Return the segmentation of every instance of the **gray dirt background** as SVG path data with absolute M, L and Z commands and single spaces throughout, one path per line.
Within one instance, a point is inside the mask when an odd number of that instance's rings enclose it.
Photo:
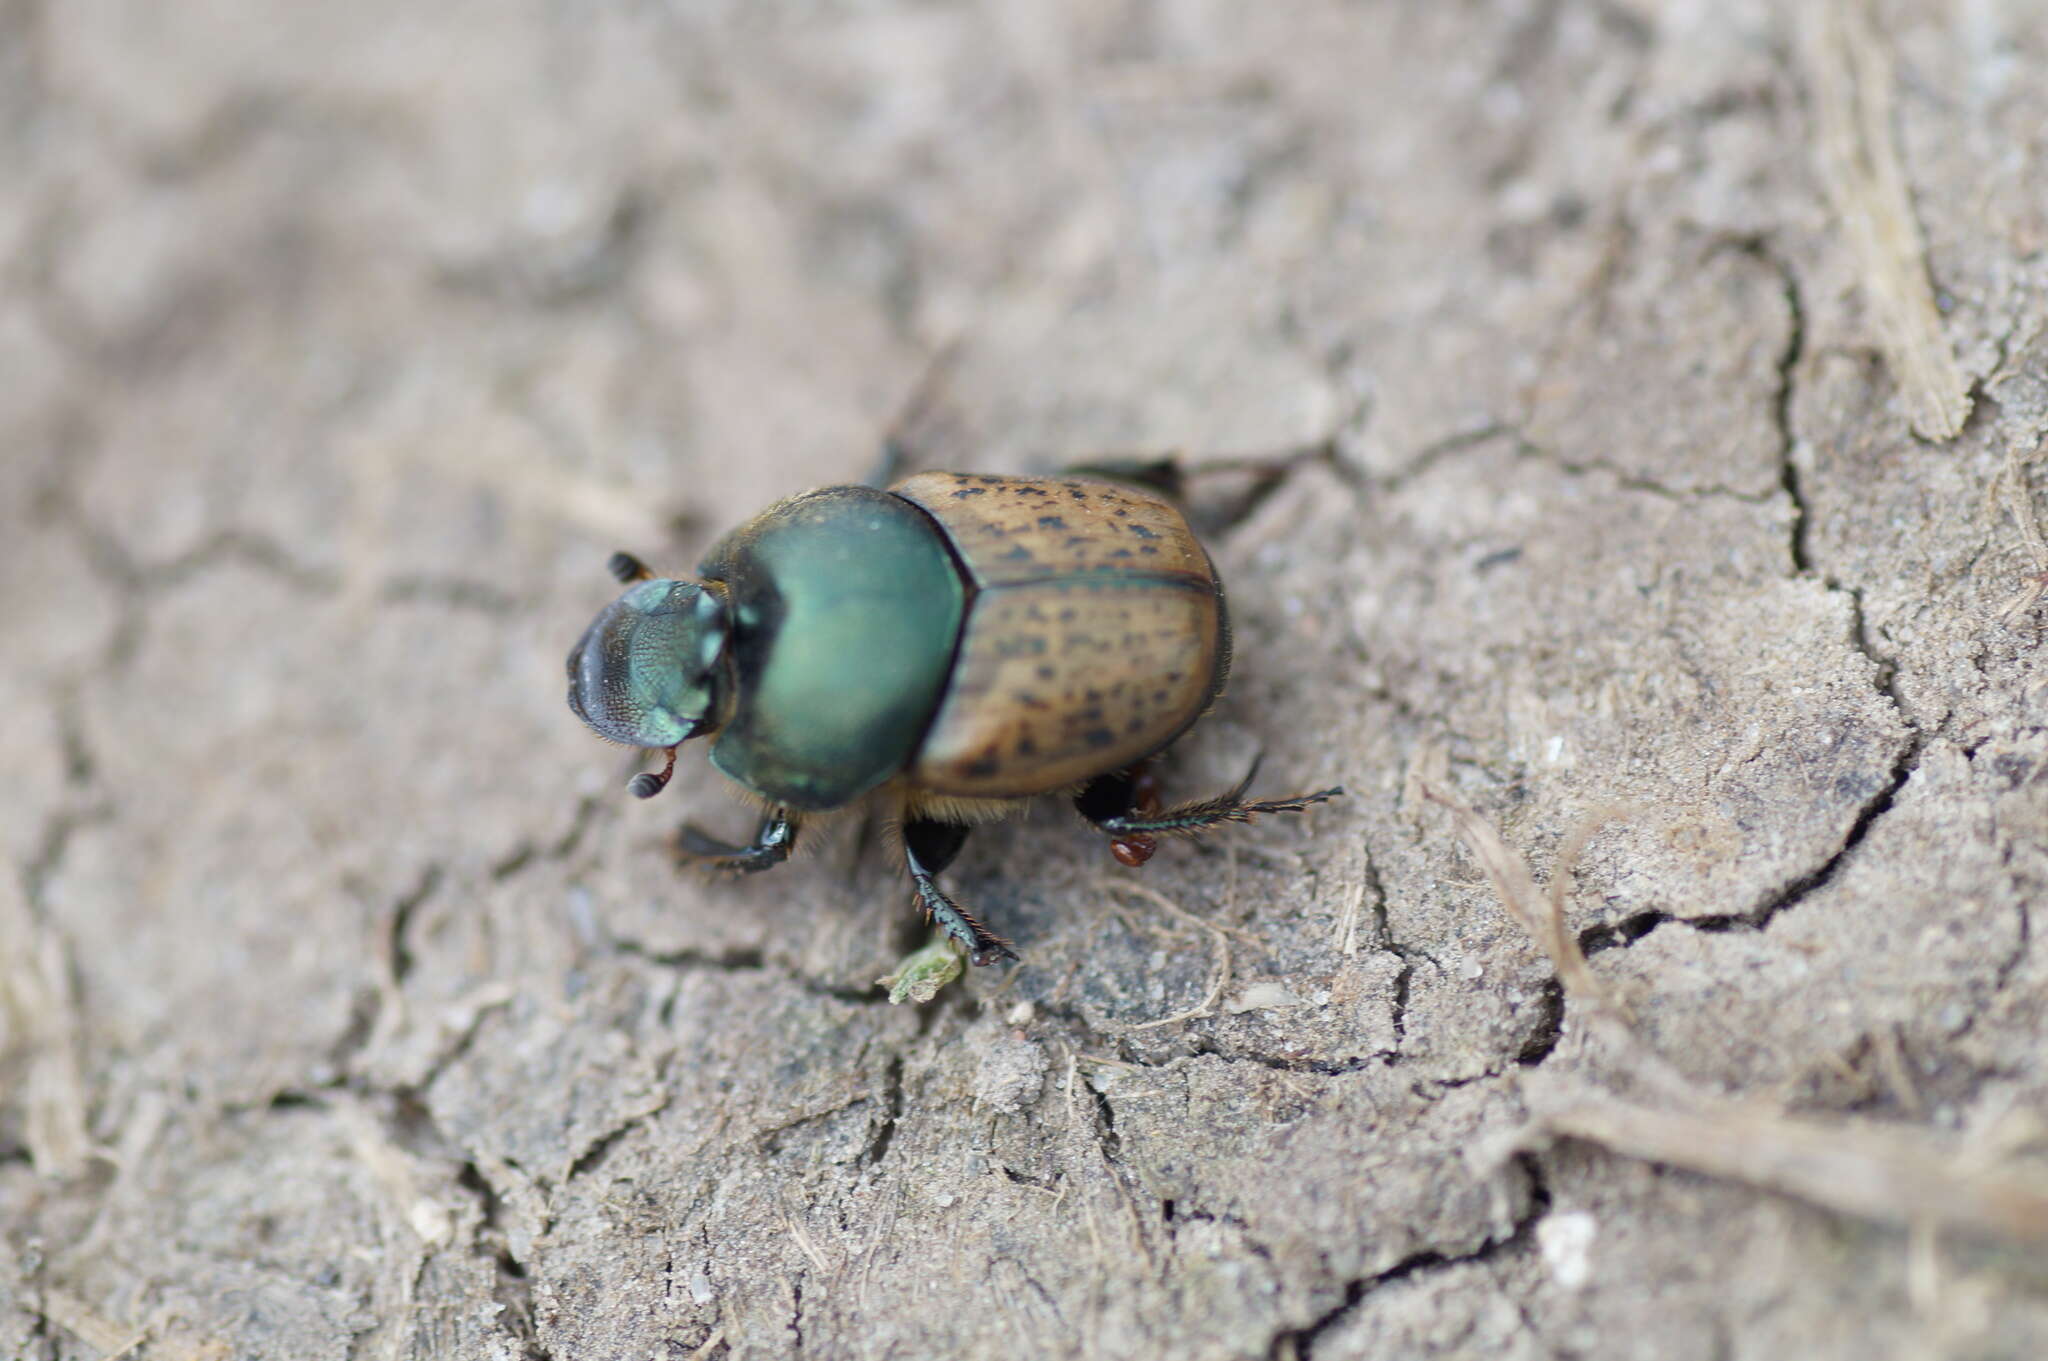
M 1568 919 L 1646 1040 L 1694 1081 L 1764 1110 L 1930 1134 L 1944 1159 L 2038 1170 L 2048 1116 L 2048 965 L 2029 915 L 2048 876 L 2048 714 L 2028 461 L 2048 427 L 2048 20 L 2031 0 L 1857 3 L 737 0 L 418 5 L 0 1 L 0 999 L 0 1357 L 1271 1357 L 2020 1357 L 2048 1355 L 2048 1275 L 2040 1242 L 1847 1213 L 1584 1142 L 1524 1138 L 1533 1085 L 1594 1072 L 1548 960 L 1511 921 L 1420 776 L 1455 790 L 1545 875 L 1571 830 L 1601 811 Z M 899 880 L 856 836 L 744 886 L 677 877 L 663 841 L 685 814 L 736 834 L 747 821 L 692 756 L 672 791 L 647 805 L 562 705 L 562 654 L 609 591 L 603 556 L 624 545 L 672 568 L 788 490 L 860 476 L 936 351 L 957 340 L 958 362 L 910 432 L 925 462 L 1015 471 L 1109 450 L 1318 451 L 1215 543 L 1240 629 L 1233 691 L 1166 772 L 1182 795 L 1226 784 L 1261 750 L 1269 792 L 1343 781 L 1351 798 L 1122 870 L 1058 807 L 977 837 L 953 880 L 1026 954 L 915 1010 L 871 986 L 919 935 Z M 1857 108 L 1878 137 L 1830 160 L 1828 130 Z M 1886 156 L 1911 211 L 1883 216 Z

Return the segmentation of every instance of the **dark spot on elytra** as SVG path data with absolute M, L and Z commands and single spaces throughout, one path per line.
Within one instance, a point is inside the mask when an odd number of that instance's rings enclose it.
M 1038 748 L 1033 738 L 1028 735 L 1023 735 L 1018 738 L 1016 745 L 1016 751 L 1021 756 L 1027 757 L 1036 756 Z
M 1138 537 L 1149 540 L 1160 537 L 1157 533 L 1140 524 L 1133 523 L 1130 527 L 1131 531 Z
M 994 747 L 989 747 L 962 767 L 965 774 L 974 777 L 986 777 L 996 775 L 1001 767 L 999 755 Z
M 1107 746 L 1113 743 L 1115 739 L 1114 734 L 1107 728 L 1097 727 L 1082 734 L 1082 739 L 1090 748 L 1099 748 Z
M 1018 544 L 998 556 L 1001 560 L 1010 561 L 1031 561 L 1034 555 L 1026 545 Z
M 1127 517 L 1129 513 L 1127 509 L 1119 507 L 1112 512 L 1115 517 L 1121 519 Z
M 1037 524 L 1040 528 L 1060 530 L 1067 528 L 1065 521 L 1060 515 L 1045 515 L 1037 518 Z
M 1035 669 L 1038 679 L 1049 681 L 1054 679 L 1057 673 L 1055 668 L 1049 665 L 1042 665 Z
M 1149 545 L 1142 545 L 1138 551 L 1141 555 L 1156 556 L 1159 551 L 1156 547 Z
M 966 487 L 954 490 L 951 494 L 955 499 L 962 499 L 986 494 L 986 489 L 979 487 Z
M 1131 559 L 1134 555 L 1131 550 L 1119 548 L 1111 552 L 1108 556 L 1113 559 Z

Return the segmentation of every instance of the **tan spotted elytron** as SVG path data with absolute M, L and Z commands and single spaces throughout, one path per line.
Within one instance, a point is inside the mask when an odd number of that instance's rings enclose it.
M 1106 770 L 1132 766 L 1169 744 L 1195 721 L 1221 692 L 1229 669 L 1229 634 L 1221 587 L 1204 549 L 1173 505 L 1138 488 L 1096 481 L 926 473 L 891 488 L 937 520 L 973 583 L 950 685 L 910 774 L 915 783 L 937 794 L 966 798 L 1017 797 L 1070 788 Z

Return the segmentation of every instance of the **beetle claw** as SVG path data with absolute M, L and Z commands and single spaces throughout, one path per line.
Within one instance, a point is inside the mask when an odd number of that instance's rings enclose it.
M 1004 958 L 1016 961 L 1019 957 L 1010 942 L 992 933 L 973 916 L 942 892 L 927 875 L 913 875 L 917 901 L 929 918 L 963 947 L 971 964 L 984 968 Z

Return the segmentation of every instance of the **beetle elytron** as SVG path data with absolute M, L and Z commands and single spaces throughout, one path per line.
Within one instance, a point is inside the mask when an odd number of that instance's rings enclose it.
M 668 752 L 663 771 L 635 776 L 631 792 L 649 798 L 666 786 L 682 741 L 711 737 L 710 761 L 764 809 L 752 843 L 733 847 L 686 825 L 679 836 L 685 858 L 736 871 L 765 870 L 789 856 L 803 818 L 881 796 L 896 820 L 918 904 L 981 965 L 1016 953 L 935 884 L 975 824 L 1017 811 L 1033 796 L 1065 792 L 1126 865 L 1149 858 L 1155 833 L 1191 835 L 1261 813 L 1296 812 L 1342 793 L 1338 788 L 1265 802 L 1244 799 L 1251 777 L 1226 794 L 1160 811 L 1142 766 L 1190 727 L 1223 690 L 1231 657 L 1224 591 L 1204 549 L 1173 504 L 1138 487 L 1095 477 L 1043 479 L 925 472 L 884 489 L 836 485 L 781 501 L 725 537 L 699 565 L 700 581 L 662 578 L 623 552 L 609 566 L 626 591 L 598 615 L 568 658 L 569 706 L 604 738 Z

